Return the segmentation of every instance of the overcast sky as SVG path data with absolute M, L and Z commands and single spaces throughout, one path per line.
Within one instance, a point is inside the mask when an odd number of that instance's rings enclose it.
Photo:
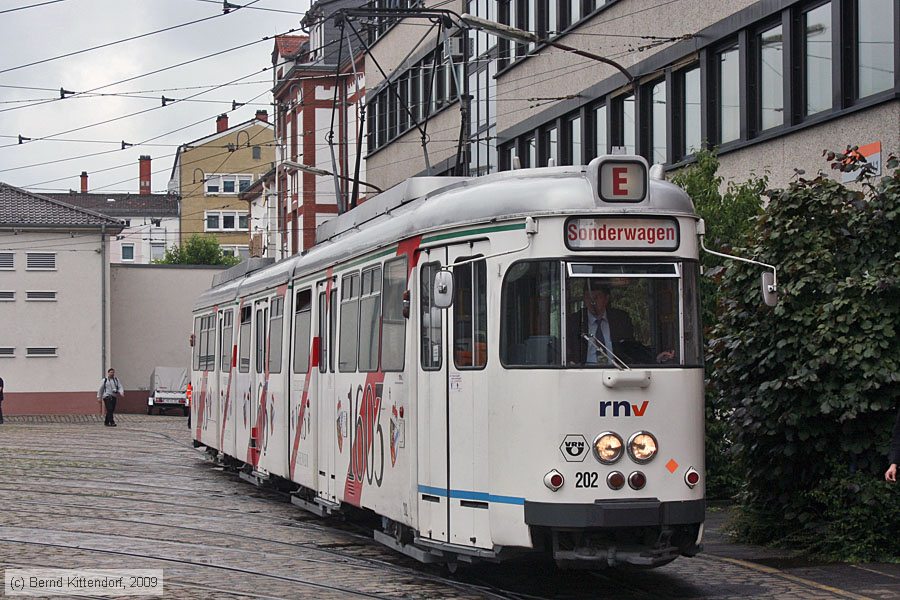
M 298 27 L 309 0 L 231 0 L 247 7 L 224 15 L 220 0 L 0 0 L 0 128 L 0 181 L 37 191 L 63 191 L 80 188 L 79 173 L 88 171 L 90 191 L 138 192 L 138 156 L 145 154 L 152 156 L 152 191 L 165 193 L 177 146 L 215 132 L 215 116 L 232 108 L 232 101 L 249 103 L 228 115 L 231 125 L 252 118 L 259 108 L 271 113 L 271 68 L 273 41 L 261 39 Z M 99 89 L 92 93 L 127 93 L 147 98 L 87 95 L 59 100 L 59 87 L 78 93 L 211 54 L 216 56 L 134 80 Z M 216 18 L 135 40 L 23 68 L 18 66 L 209 17 Z M 162 108 L 162 95 L 180 100 L 192 95 L 203 102 L 185 100 Z M 94 126 L 90 125 L 141 111 L 145 113 Z M 18 135 L 36 139 L 19 146 Z M 258 43 L 226 53 L 227 49 L 253 42 Z M 120 150 L 122 140 L 136 146 Z M 241 78 L 240 82 L 210 89 Z M 43 6 L 12 10 L 46 2 Z

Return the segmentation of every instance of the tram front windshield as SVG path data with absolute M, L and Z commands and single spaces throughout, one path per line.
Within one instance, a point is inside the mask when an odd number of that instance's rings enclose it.
M 702 362 L 697 293 L 697 264 L 693 262 L 601 262 L 545 260 L 518 262 L 509 269 L 503 284 L 501 331 L 501 362 L 508 367 L 549 367 L 577 369 L 643 367 L 701 367 Z

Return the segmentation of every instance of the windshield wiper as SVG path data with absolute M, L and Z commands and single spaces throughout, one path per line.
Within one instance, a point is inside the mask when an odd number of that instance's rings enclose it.
M 587 334 L 583 334 L 583 338 L 593 345 L 599 352 L 601 350 L 614 360 L 613 364 L 620 370 L 631 370 L 629 366 L 621 359 L 609 348 L 601 342 L 595 336 L 591 336 Z

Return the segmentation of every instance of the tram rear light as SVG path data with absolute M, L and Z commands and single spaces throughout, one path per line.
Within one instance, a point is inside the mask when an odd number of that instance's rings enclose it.
M 617 471 L 612 471 L 607 477 L 607 483 L 610 488 L 614 490 L 618 490 L 625 486 L 625 477 L 622 473 Z
M 646 484 L 646 476 L 642 472 L 636 471 L 631 473 L 628 477 L 628 481 L 629 485 L 632 489 L 639 490 L 643 489 Z
M 700 474 L 692 467 L 686 471 L 685 476 L 685 481 L 686 485 L 690 488 L 694 488 L 698 484 L 700 480 Z
M 552 491 L 556 491 L 561 488 L 564 484 L 564 478 L 562 474 L 557 470 L 553 469 L 544 476 L 544 484 Z

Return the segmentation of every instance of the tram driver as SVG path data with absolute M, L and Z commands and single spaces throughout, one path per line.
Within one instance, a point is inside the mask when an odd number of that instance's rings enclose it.
M 567 321 L 567 360 L 569 364 L 582 365 L 615 366 L 622 363 L 629 364 L 647 364 L 669 362 L 674 356 L 673 351 L 663 351 L 654 358 L 648 348 L 635 338 L 635 327 L 628 312 L 610 305 L 611 287 L 605 280 L 587 277 L 583 283 L 583 303 L 580 309 L 569 315 Z

